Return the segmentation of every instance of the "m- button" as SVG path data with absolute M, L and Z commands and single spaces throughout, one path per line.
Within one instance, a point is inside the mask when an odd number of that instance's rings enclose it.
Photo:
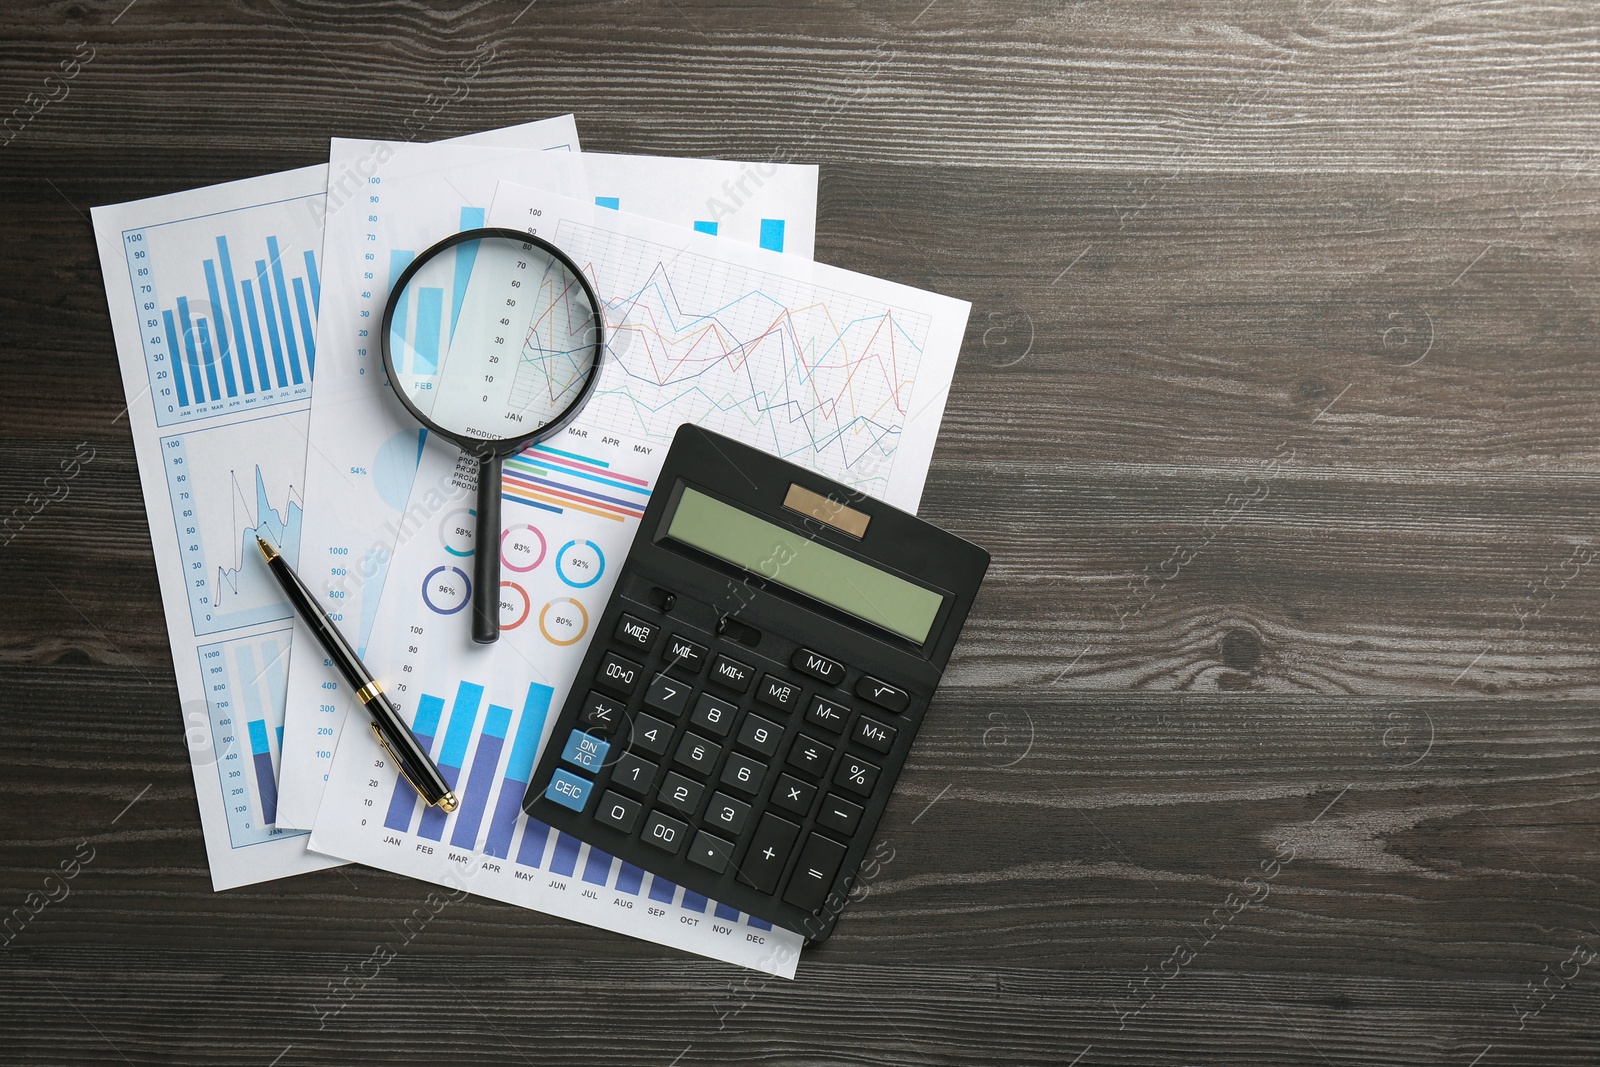
M 843 665 L 838 662 L 820 655 L 807 649 L 801 648 L 796 651 L 791 662 L 794 668 L 831 685 L 836 685 L 843 679 L 845 672 Z

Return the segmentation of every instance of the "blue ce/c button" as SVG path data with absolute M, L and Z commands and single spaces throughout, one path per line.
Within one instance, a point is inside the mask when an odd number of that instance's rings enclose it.
M 562 760 L 591 772 L 599 771 L 609 750 L 609 743 L 591 734 L 578 730 L 572 730 L 562 754 Z
M 563 769 L 556 770 L 546 791 L 545 798 L 580 813 L 584 810 L 588 798 L 594 784 Z

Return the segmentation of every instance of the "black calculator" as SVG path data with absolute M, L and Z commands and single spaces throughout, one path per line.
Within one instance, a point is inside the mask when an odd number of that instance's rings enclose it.
M 523 800 L 529 815 L 657 875 L 819 942 L 830 934 L 989 564 L 988 552 L 914 516 L 729 438 L 686 424 L 678 431 L 615 587 Z

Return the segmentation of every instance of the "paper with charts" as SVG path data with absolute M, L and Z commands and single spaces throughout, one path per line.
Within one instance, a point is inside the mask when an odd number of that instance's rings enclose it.
M 679 422 L 693 418 L 914 508 L 970 308 L 963 302 L 730 243 L 552 195 L 503 186 L 490 220 L 507 224 L 530 217 L 583 267 L 601 296 L 608 327 L 607 365 L 595 398 L 575 425 L 505 463 L 503 531 L 491 548 L 502 555 L 501 640 L 489 646 L 472 643 L 467 616 L 475 528 L 469 514 L 475 467 L 441 442 L 426 449 L 407 521 L 415 525 L 396 548 L 368 658 L 379 676 L 397 680 L 390 693 L 463 799 L 451 816 L 421 806 L 365 731 L 348 731 L 337 751 L 327 793 L 313 832 L 313 848 L 449 885 L 471 874 L 474 892 L 791 977 L 802 939 L 644 872 L 523 815 L 519 805 L 555 710 L 561 706 Z
M 149 521 L 213 882 L 218 890 L 324 867 L 335 861 L 305 853 L 306 832 L 287 832 L 276 825 L 292 612 L 253 547 L 258 532 L 296 561 L 303 519 L 304 448 L 323 292 L 322 240 L 329 170 L 323 165 L 93 210 L 95 228 Z M 516 144 L 529 134 L 527 126 L 481 133 L 453 142 Z M 336 196 L 365 180 L 353 171 L 335 173 Z M 571 116 L 557 125 L 572 131 Z
M 814 242 L 817 178 L 816 166 L 560 152 L 517 155 L 484 151 L 472 155 L 426 146 L 334 140 L 333 165 L 339 171 L 365 163 L 370 189 L 358 211 L 330 212 L 327 236 L 328 291 L 321 329 L 322 363 L 311 422 L 303 577 L 360 648 L 368 644 L 392 549 L 403 532 L 401 516 L 417 465 L 421 435 L 416 423 L 392 398 L 372 387 L 373 376 L 381 376 L 381 354 L 367 331 L 381 316 L 389 287 L 416 253 L 457 229 L 480 225 L 501 176 L 518 173 L 548 189 L 571 192 L 603 209 L 629 210 L 754 246 L 809 257 Z M 351 703 L 344 681 L 318 656 L 296 656 L 292 662 L 280 781 L 284 798 L 279 816 L 284 825 L 308 827 L 315 816 L 335 747 Z M 403 316 L 438 337 L 434 348 L 446 345 L 465 293 L 463 272 L 451 293 L 439 292 L 426 306 L 404 309 Z

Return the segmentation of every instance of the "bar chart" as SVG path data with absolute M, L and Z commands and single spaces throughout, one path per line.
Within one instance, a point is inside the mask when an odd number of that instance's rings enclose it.
M 453 257 L 452 284 L 448 295 L 443 287 L 420 286 L 413 292 L 409 286 L 395 310 L 390 327 L 391 349 L 399 361 L 397 373 L 424 376 L 436 374 L 441 353 L 446 352 L 465 297 L 478 245 L 468 240 L 447 254 Z M 412 249 L 391 249 L 389 261 L 388 292 L 393 292 L 402 274 L 415 260 L 416 251 Z M 463 231 L 483 227 L 485 218 L 485 208 L 464 207 L 460 209 L 459 229 Z M 447 294 L 449 298 L 449 318 L 445 316 Z
M 208 712 L 212 748 L 223 797 L 230 842 L 235 849 L 305 833 L 275 828 L 278 800 L 276 769 L 281 748 L 288 654 L 292 631 L 287 628 L 255 636 L 200 646 L 198 653 Z
M 309 197 L 272 202 L 122 232 L 158 425 L 171 425 L 253 407 L 264 407 L 308 397 L 316 360 L 316 319 L 321 297 L 319 254 L 321 230 Z
M 685 890 L 522 814 L 521 805 L 551 710 L 552 688 L 532 682 L 517 710 L 487 698 L 485 687 L 463 679 L 450 696 L 426 693 L 419 698 L 411 729 L 458 795 L 460 805 L 453 814 L 422 805 L 414 789 L 401 776 L 393 786 L 384 820 L 386 830 L 450 845 L 449 859 L 460 862 L 474 855 L 514 863 L 515 877 L 527 881 L 539 870 L 556 880 L 552 887 L 560 891 L 595 892 L 587 887 L 606 888 L 625 897 L 641 897 L 734 924 L 742 918 L 738 911 Z M 755 930 L 770 930 L 772 926 L 759 918 L 746 916 L 743 923 Z

